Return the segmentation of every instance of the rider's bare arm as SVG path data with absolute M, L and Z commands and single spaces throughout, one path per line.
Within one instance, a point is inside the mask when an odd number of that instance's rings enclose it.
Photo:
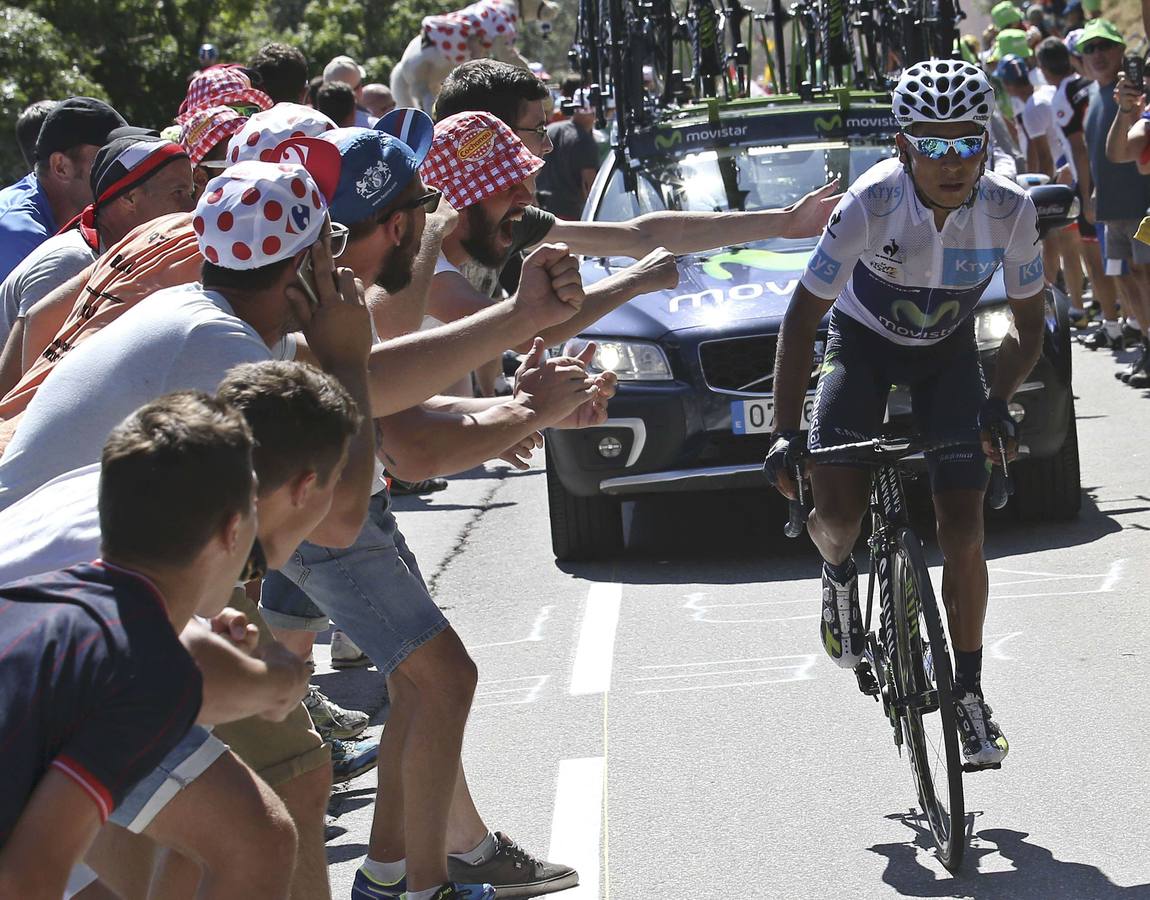
M 1044 291 L 1039 292 L 1024 299 L 1008 299 L 1013 316 L 1013 322 L 997 353 L 994 380 L 989 396 L 1009 401 L 1031 371 L 1041 355 L 1045 315 Z
M 835 301 L 821 299 L 801 284 L 796 288 L 783 319 L 778 338 L 776 355 L 774 381 L 775 431 L 800 431 L 803 404 L 813 363 L 815 341 L 819 324 Z
M 592 256 L 599 255 L 627 256 L 638 259 L 661 246 L 678 255 L 778 237 L 810 237 L 821 232 L 838 198 L 833 194 L 838 182 L 830 182 L 787 208 L 749 212 L 731 212 L 715 213 L 670 211 L 651 213 L 618 223 L 557 220 L 545 237 L 548 242 L 565 242 L 573 253 Z

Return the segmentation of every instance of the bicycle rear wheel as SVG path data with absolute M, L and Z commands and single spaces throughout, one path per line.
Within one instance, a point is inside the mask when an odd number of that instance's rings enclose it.
M 947 643 L 925 560 L 917 536 L 905 527 L 898 534 L 896 551 L 891 555 L 897 662 L 895 669 L 906 742 L 920 804 L 938 846 L 941 863 L 952 872 L 961 865 L 966 843 L 962 768 L 954 703 L 952 668 Z

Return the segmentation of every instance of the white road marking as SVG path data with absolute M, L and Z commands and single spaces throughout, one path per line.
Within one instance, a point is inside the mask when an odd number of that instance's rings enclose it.
M 606 693 L 610 687 L 616 633 L 622 598 L 622 585 L 618 583 L 597 583 L 590 586 L 573 667 L 570 691 L 571 695 L 582 695 Z
M 818 613 L 781 617 L 760 617 L 750 618 L 728 617 L 728 611 L 771 608 L 784 605 L 799 604 L 812 605 L 812 597 L 792 599 L 775 599 L 735 603 L 707 603 L 710 594 L 698 592 L 686 595 L 687 601 L 684 605 L 685 609 L 690 610 L 693 621 L 717 624 L 763 624 L 773 622 L 795 621 L 820 618 Z
M 999 636 L 989 635 L 984 635 L 984 647 L 990 658 L 1007 661 L 1013 660 L 1013 658 L 1004 652 L 1002 648 L 1007 642 L 1023 633 L 1020 630 Z
M 553 606 L 549 605 L 541 608 L 529 633 L 525 637 L 511 640 L 474 645 L 468 645 L 468 652 L 472 651 L 496 647 L 501 647 L 530 642 L 538 642 L 543 640 L 543 628 L 550 617 Z
M 817 658 L 815 654 L 797 655 L 641 666 L 640 668 L 654 673 L 631 679 L 636 682 L 678 681 L 677 686 L 639 690 L 635 693 L 644 694 L 701 690 L 756 685 L 775 684 L 809 680 Z M 781 677 L 767 677 L 732 683 L 725 680 L 717 683 L 699 684 L 686 681 L 690 679 L 709 678 L 725 679 L 735 675 L 766 673 L 791 673 Z M 731 668 L 746 663 L 765 663 L 765 665 Z M 683 671 L 689 668 L 697 671 Z
M 1112 561 L 1106 572 L 1081 575 L 1073 574 L 1049 573 L 1017 570 L 994 567 L 987 570 L 991 572 L 1028 576 L 1026 579 L 991 583 L 992 595 L 995 599 L 1019 599 L 1052 598 L 1081 595 L 1089 595 L 1113 592 L 1123 575 L 1126 560 L 1121 558 Z M 1073 590 L 1054 589 L 1048 592 L 1041 592 L 1022 594 L 1000 594 L 996 589 L 1006 586 L 1083 579 L 1101 579 L 1098 587 L 1093 589 Z
M 536 700 L 551 676 L 546 674 L 541 675 L 479 681 L 476 688 L 472 709 L 500 706 L 529 704 Z M 521 697 L 512 699 L 495 699 L 488 701 L 488 698 L 500 698 L 520 693 Z
M 561 760 L 552 823 L 550 846 L 547 859 L 560 859 L 579 871 L 579 885 L 562 893 L 566 900 L 596 900 L 600 897 L 601 841 L 603 818 L 604 781 L 606 768 L 604 757 Z

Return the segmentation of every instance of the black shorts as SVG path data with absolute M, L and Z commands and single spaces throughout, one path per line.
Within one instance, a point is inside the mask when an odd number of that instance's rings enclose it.
M 890 388 L 897 384 L 910 388 L 913 419 L 917 433 L 926 441 L 939 441 L 977 432 L 978 414 L 988 395 L 974 335 L 974 316 L 969 317 L 952 335 L 933 345 L 922 347 L 896 345 L 835 308 L 831 315 L 826 351 L 818 383 L 807 446 L 813 449 L 866 440 L 881 434 Z M 933 491 L 986 488 L 990 467 L 979 443 L 975 440 L 926 454 Z

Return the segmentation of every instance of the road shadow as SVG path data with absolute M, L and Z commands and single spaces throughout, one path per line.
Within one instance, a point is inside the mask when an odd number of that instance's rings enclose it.
M 868 850 L 887 858 L 882 880 L 903 896 L 929 898 L 955 898 L 959 900 L 1150 900 L 1150 884 L 1125 887 L 1115 884 L 1098 868 L 1088 864 L 1057 859 L 1051 850 L 1029 840 L 1029 833 L 1001 828 L 973 829 L 978 813 L 968 813 L 967 821 L 969 843 L 963 866 L 957 874 L 940 877 L 937 870 L 923 863 L 923 853 L 933 854 L 935 842 L 919 812 L 914 811 L 886 816 L 901 822 L 914 833 L 911 841 L 874 845 Z M 996 855 L 1011 864 L 1009 871 L 979 871 L 989 857 Z

